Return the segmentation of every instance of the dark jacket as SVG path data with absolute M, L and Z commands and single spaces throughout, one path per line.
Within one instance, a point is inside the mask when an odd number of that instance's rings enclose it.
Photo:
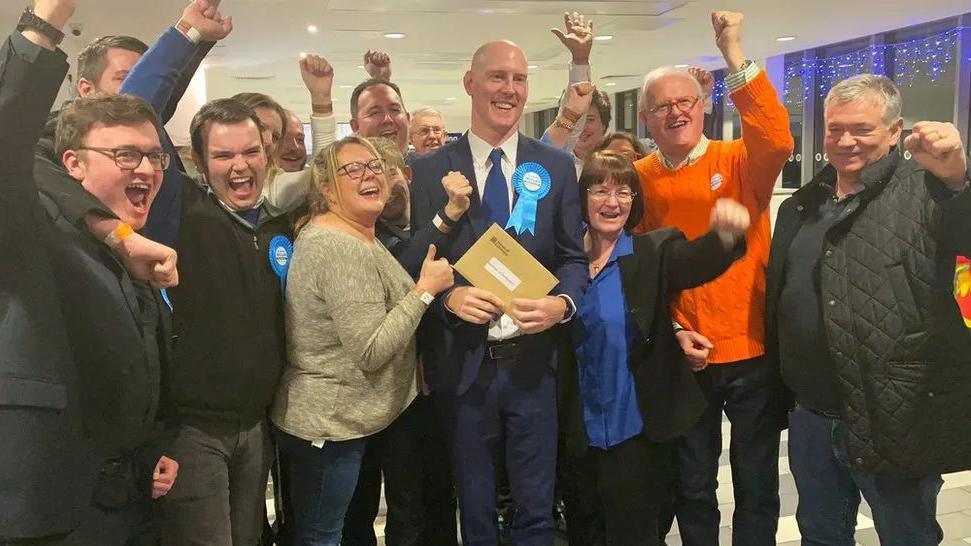
M 271 217 L 264 208 L 255 229 L 222 205 L 209 189 L 174 167 L 174 161 L 165 172 L 162 188 L 152 206 L 147 226 L 156 228 L 151 235 L 161 241 L 171 241 L 179 256 L 180 283 L 170 294 L 174 309 L 175 342 L 171 378 L 172 398 L 179 414 L 242 421 L 251 424 L 263 418 L 273 397 L 286 356 L 281 284 L 269 265 L 269 241 L 276 235 L 293 237 L 287 216 Z M 145 98 L 158 112 L 165 112 L 180 82 L 192 79 L 201 46 L 195 45 L 174 28 L 168 28 L 139 61 L 123 83 L 122 92 Z M 163 138 L 163 150 L 175 156 L 171 141 Z
M 181 215 L 175 246 L 179 256 L 180 284 L 169 292 L 174 310 L 175 343 L 171 377 L 173 401 L 180 414 L 255 422 L 263 418 L 272 400 L 286 357 L 282 290 L 279 278 L 272 271 L 269 260 L 269 242 L 276 235 L 293 237 L 287 216 L 272 217 L 263 211 L 255 229 L 222 205 L 213 193 L 186 176 L 183 180 Z
M 828 349 L 836 367 L 842 419 L 847 426 L 847 446 L 851 464 L 873 474 L 916 477 L 971 468 L 971 340 L 954 298 L 953 283 L 956 254 L 971 254 L 971 190 L 954 196 L 942 182 L 894 149 L 889 155 L 863 170 L 864 191 L 856 195 L 827 233 L 816 272 L 820 288 L 822 315 Z M 778 367 L 779 342 L 776 322 L 788 248 L 806 217 L 831 197 L 836 178 L 835 170 L 829 166 L 781 205 L 775 227 L 767 279 L 767 356 Z
M 161 451 L 146 446 L 156 431 L 155 419 L 160 397 L 161 361 L 166 357 L 166 317 L 154 292 L 132 279 L 110 251 L 88 233 L 83 221 L 68 219 L 63 212 L 83 209 L 75 202 L 76 180 L 65 194 L 50 188 L 38 194 L 46 179 L 33 179 L 34 150 L 67 65 L 63 51 L 51 52 L 33 45 L 17 33 L 9 38 L 0 53 L 0 223 L 0 280 L 0 432 L 5 444 L 0 453 L 0 538 L 41 536 L 67 532 L 76 526 L 81 510 L 94 502 L 110 508 L 149 498 L 151 470 Z
M 663 228 L 634 237 L 634 253 L 618 259 L 621 275 L 624 304 L 635 320 L 644 340 L 629 356 L 629 366 L 633 374 L 639 409 L 644 423 L 643 435 L 655 442 L 664 442 L 682 435 L 697 421 L 706 406 L 706 401 L 675 337 L 670 312 L 670 299 L 675 292 L 704 284 L 718 277 L 738 258 L 744 254 L 744 242 L 727 251 L 714 232 L 692 241 L 686 241 L 683 234 L 675 228 Z M 582 455 L 588 444 L 583 418 L 582 401 L 580 395 L 578 371 L 569 327 L 560 331 L 566 345 L 562 346 L 558 380 L 559 410 L 566 452 L 574 456 Z

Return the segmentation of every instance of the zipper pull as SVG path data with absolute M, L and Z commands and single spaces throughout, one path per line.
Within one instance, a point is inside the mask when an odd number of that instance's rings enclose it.
M 255 250 L 259 250 L 258 241 L 256 236 L 254 233 L 253 238 L 253 242 L 254 248 Z

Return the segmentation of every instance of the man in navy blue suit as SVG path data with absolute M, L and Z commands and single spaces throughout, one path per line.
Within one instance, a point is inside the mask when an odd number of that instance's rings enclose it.
M 572 318 L 587 283 L 587 264 L 580 235 L 579 199 L 574 166 L 569 156 L 517 132 L 528 93 L 528 71 L 525 53 L 512 42 L 496 41 L 479 47 L 463 82 L 472 100 L 471 129 L 462 138 L 413 163 L 412 200 L 413 232 L 431 222 L 450 231 L 439 247 L 440 254 L 455 263 L 493 222 L 506 227 L 519 243 L 560 280 L 550 295 L 536 300 L 517 299 L 506 313 L 496 295 L 473 287 L 457 276 L 455 289 L 438 297 L 422 326 L 419 338 L 427 379 L 437 393 L 450 437 L 461 510 L 463 542 L 466 546 L 497 545 L 496 476 L 502 456 L 518 511 L 510 535 L 516 545 L 551 545 L 553 540 L 552 507 L 555 476 L 557 429 L 554 374 L 556 351 L 552 327 Z M 444 212 L 448 198 L 442 179 L 457 177 L 459 173 L 471 182 L 470 208 L 456 221 Z

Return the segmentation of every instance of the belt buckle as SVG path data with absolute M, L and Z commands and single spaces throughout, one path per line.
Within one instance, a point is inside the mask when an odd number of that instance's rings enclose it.
M 498 360 L 500 357 L 499 358 L 493 350 L 501 346 L 497 344 L 498 345 L 495 345 L 487 346 L 487 350 L 488 356 L 491 360 Z
M 507 359 L 516 356 L 518 345 L 516 342 L 502 342 L 487 347 L 487 352 L 490 359 L 494 360 Z

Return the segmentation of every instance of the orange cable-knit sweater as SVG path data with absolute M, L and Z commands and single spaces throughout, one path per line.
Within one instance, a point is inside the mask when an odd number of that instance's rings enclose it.
M 718 198 L 731 198 L 745 205 L 753 219 L 747 241 L 747 252 L 718 279 L 700 287 L 684 291 L 672 302 L 672 318 L 685 327 L 705 335 L 714 344 L 709 359 L 712 364 L 731 363 L 764 355 L 765 275 L 770 246 L 770 225 L 768 208 L 776 180 L 793 148 L 788 115 L 763 70 L 758 76 L 733 92 L 731 97 L 740 114 L 742 126 L 742 138 L 734 141 L 711 141 L 705 154 L 694 163 L 674 171 L 666 169 L 655 152 L 635 163 L 640 178 L 646 207 L 644 218 L 637 230 L 641 232 L 667 226 L 678 227 L 691 240 L 708 232 L 711 209 Z

